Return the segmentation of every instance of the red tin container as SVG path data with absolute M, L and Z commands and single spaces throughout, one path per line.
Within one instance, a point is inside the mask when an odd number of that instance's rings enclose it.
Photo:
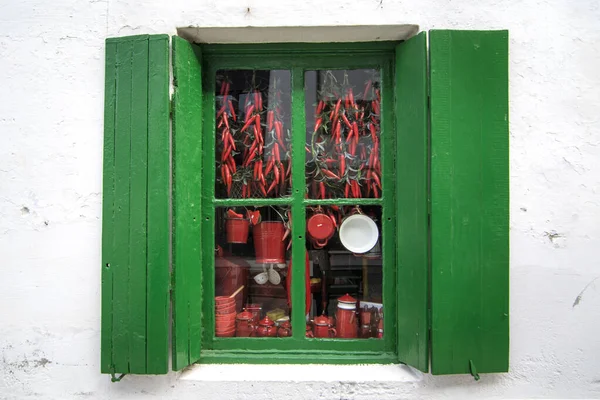
M 313 334 L 315 338 L 332 338 L 336 336 L 336 329 L 330 324 L 330 320 L 326 315 L 322 315 L 315 318 L 313 322 Z
M 265 221 L 256 225 L 253 229 L 253 234 L 256 258 L 256 263 L 285 263 L 285 244 L 283 240 L 285 229 L 283 222 L 279 221 Z
M 227 243 L 247 243 L 248 238 L 250 221 L 248 219 L 238 218 L 227 218 L 225 225 L 227 237 Z
M 356 313 L 356 299 L 347 294 L 338 299 L 338 307 L 336 313 L 336 320 L 337 338 L 358 338 L 358 319 Z

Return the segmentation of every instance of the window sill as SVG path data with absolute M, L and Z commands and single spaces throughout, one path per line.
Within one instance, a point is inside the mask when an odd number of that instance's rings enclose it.
M 253 365 L 243 364 L 195 364 L 183 371 L 180 380 L 213 382 L 217 381 L 238 382 L 250 381 L 255 382 L 394 382 L 420 382 L 423 378 L 423 374 L 419 371 L 404 364 L 376 365 L 336 365 L 308 364 L 304 365 L 282 364 Z

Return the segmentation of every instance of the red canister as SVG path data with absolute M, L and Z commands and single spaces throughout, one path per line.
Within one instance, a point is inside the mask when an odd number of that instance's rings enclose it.
M 256 327 L 253 322 L 253 317 L 254 317 L 252 313 L 248 311 L 244 311 L 236 315 L 236 337 L 248 337 L 255 336 L 255 331 Z
M 256 262 L 261 264 L 268 263 L 285 263 L 285 244 L 284 239 L 285 227 L 282 221 L 263 221 L 255 226 L 253 229 L 253 234 L 256 257 Z
M 329 318 L 324 315 L 315 318 L 313 322 L 313 334 L 315 338 L 332 338 L 336 336 L 336 329 L 331 326 Z
M 356 313 L 356 299 L 347 294 L 338 299 L 338 305 L 336 313 L 336 320 L 337 338 L 357 338 L 358 334 L 358 319 Z

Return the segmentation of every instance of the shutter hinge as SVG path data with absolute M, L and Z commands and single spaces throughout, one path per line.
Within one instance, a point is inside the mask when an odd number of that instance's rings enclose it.
M 474 377 L 475 381 L 481 380 L 480 379 L 480 377 L 478 373 L 475 365 L 473 361 L 471 360 L 469 360 L 469 369 L 472 376 Z
M 119 374 L 121 375 L 117 377 L 115 371 L 115 366 L 111 364 L 110 368 L 111 382 L 120 382 L 122 379 L 126 374 L 125 373 Z

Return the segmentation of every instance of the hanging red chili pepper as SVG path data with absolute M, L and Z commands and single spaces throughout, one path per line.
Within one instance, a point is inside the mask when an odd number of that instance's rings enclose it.
M 372 80 L 368 80 L 366 85 L 365 88 L 363 95 L 363 100 L 369 100 L 370 91 L 372 82 L 370 81 Z
M 377 174 L 378 173 L 373 173 L 372 176 L 373 179 L 375 184 L 381 188 L 381 183 L 379 178 Z
M 330 171 L 326 169 L 321 169 L 322 172 L 327 176 L 331 178 L 337 179 L 338 180 L 340 179 L 337 175 Z
M 272 110 L 269 110 L 267 113 L 267 126 L 269 131 L 273 129 L 274 114 Z
M 279 183 L 280 176 L 280 172 L 278 167 L 276 166 L 278 165 L 274 165 L 273 168 L 273 170 L 276 184 L 277 183 Z
M 323 100 L 320 100 L 318 104 L 318 105 L 316 112 L 317 117 L 323 111 L 325 104 Z
M 232 101 L 230 100 L 228 100 L 228 103 L 229 109 L 231 113 L 232 117 L 235 123 L 237 120 L 236 114 L 235 112 Z

